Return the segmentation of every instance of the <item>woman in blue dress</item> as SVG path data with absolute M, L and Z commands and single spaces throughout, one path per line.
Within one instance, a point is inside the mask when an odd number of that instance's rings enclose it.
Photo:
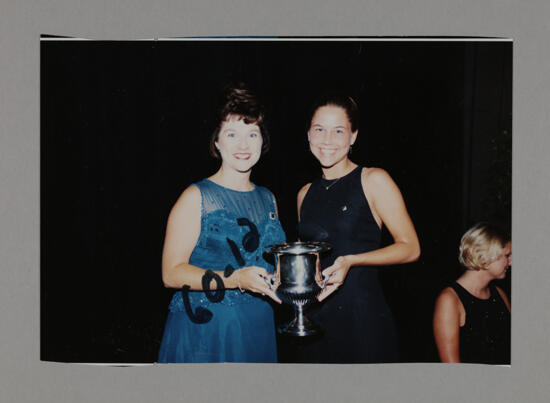
M 168 220 L 162 260 L 162 275 L 164 286 L 178 290 L 172 298 L 157 361 L 165 363 L 210 362 L 276 362 L 277 356 L 273 312 L 269 298 L 280 304 L 279 299 L 267 284 L 274 268 L 263 258 L 264 246 L 285 241 L 285 235 L 278 218 L 275 198 L 269 190 L 250 182 L 251 170 L 270 144 L 264 125 L 263 109 L 253 93 L 243 84 L 226 88 L 225 101 L 220 108 L 218 126 L 212 136 L 210 145 L 211 153 L 221 160 L 221 166 L 215 174 L 188 187 L 175 203 Z

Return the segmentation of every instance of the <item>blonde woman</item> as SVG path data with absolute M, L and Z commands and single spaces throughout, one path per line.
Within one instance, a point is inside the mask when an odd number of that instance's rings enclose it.
M 436 301 L 433 324 L 435 338 L 441 362 L 459 362 L 497 364 L 510 364 L 510 303 L 508 297 L 501 288 L 493 284 L 493 280 L 505 278 L 507 271 L 511 264 L 511 243 L 505 235 L 496 228 L 488 224 L 481 223 L 468 230 L 462 237 L 459 252 L 459 260 L 466 270 L 450 287 L 444 289 Z

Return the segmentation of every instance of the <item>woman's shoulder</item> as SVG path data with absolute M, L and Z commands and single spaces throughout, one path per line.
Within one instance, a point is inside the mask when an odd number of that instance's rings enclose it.
M 310 181 L 309 183 L 307 183 L 303 186 L 302 186 L 298 192 L 298 198 L 303 198 L 309 189 L 312 184 Z
M 265 204 L 270 210 L 274 205 L 276 210 L 277 208 L 277 203 L 276 198 L 273 192 L 269 189 L 267 187 L 254 184 L 254 190 L 256 193 Z
M 204 191 L 211 188 L 216 189 L 220 187 L 221 186 L 217 184 L 209 178 L 204 178 L 202 179 L 197 181 L 190 184 L 186 190 L 192 188 L 194 188 L 201 191 Z
M 192 205 L 200 204 L 201 200 L 201 191 L 199 186 L 195 183 L 193 183 L 183 190 L 183 191 L 178 198 L 175 204 L 174 203 L 174 208 L 180 208 L 185 206 Z
M 184 200 L 188 200 L 199 199 L 200 201 L 201 194 L 209 185 L 210 181 L 205 178 L 202 180 L 190 183 L 180 194 L 176 203 L 183 199 Z
M 437 298 L 435 303 L 434 316 L 434 332 L 444 327 L 449 327 L 453 328 L 457 325 L 460 327 L 464 326 L 466 314 L 465 309 L 459 297 L 453 288 L 450 286 L 443 289 Z
M 498 292 L 500 296 L 506 298 L 507 296 L 504 290 L 500 287 L 494 284 L 492 284 L 492 285 L 497 292 Z
M 443 288 L 439 295 L 440 297 L 450 299 L 458 299 L 458 295 L 452 285 L 448 285 L 447 287 Z
M 496 285 L 494 285 L 494 287 L 509 310 L 511 310 L 510 300 L 504 290 L 500 287 Z
M 298 191 L 297 198 L 298 207 L 299 209 L 308 191 L 312 184 L 311 182 L 310 182 L 301 187 L 302 188 Z
M 366 197 L 369 201 L 373 201 L 376 205 L 376 198 L 383 198 L 381 202 L 388 198 L 392 199 L 401 192 L 387 171 L 381 168 L 375 167 L 363 167 L 361 174 L 361 184 Z
M 170 220 L 188 220 L 188 218 L 196 216 L 200 217 L 201 205 L 202 202 L 201 197 L 201 193 L 198 187 L 194 185 L 189 185 L 180 195 L 174 204 L 170 212 Z
M 361 173 L 362 182 L 372 185 L 382 185 L 389 182 L 393 184 L 393 180 L 387 171 L 382 168 L 376 167 L 363 167 Z
M 274 194 L 270 189 L 265 186 L 254 184 L 254 190 L 255 190 L 261 195 L 264 197 L 266 197 L 274 199 Z
M 453 307 L 458 307 L 461 303 L 460 299 L 458 295 L 452 286 L 447 286 L 449 287 L 444 288 L 441 292 L 437 298 L 436 302 L 436 306 L 452 308 Z

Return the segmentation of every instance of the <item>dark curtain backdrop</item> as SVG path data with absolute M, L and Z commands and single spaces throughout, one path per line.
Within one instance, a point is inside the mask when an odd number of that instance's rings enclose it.
M 361 116 L 358 141 L 353 148 L 352 160 L 360 165 L 384 167 L 400 187 L 421 241 L 422 255 L 417 263 L 384 268 L 381 280 L 396 321 L 402 362 L 438 361 L 431 328 L 434 300 L 442 288 L 461 273 L 456 253 L 461 234 L 476 221 L 487 220 L 511 230 L 511 168 L 512 42 L 228 41 L 139 41 L 132 42 L 42 41 L 41 54 L 41 360 L 126 363 L 155 362 L 172 291 L 163 288 L 161 277 L 161 254 L 166 221 L 172 205 L 186 186 L 215 172 L 220 164 L 208 155 L 208 139 L 214 125 L 213 113 L 224 83 L 243 79 L 255 88 L 266 104 L 272 147 L 254 169 L 252 180 L 271 189 L 277 197 L 281 219 L 289 241 L 296 240 L 296 194 L 300 187 L 320 174 L 320 168 L 307 149 L 306 131 L 309 105 L 318 93 L 336 89 L 354 96 L 360 106 Z M 285 355 L 286 338 L 279 338 L 280 361 L 292 359 Z M 287 319 L 284 308 L 276 314 L 277 321 Z M 510 278 L 500 284 L 510 292 Z

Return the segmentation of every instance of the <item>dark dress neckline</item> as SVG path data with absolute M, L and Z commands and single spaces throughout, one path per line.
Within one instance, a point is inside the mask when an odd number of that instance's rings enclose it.
M 474 299 L 480 301 L 484 302 L 489 301 L 493 298 L 494 298 L 494 293 L 493 289 L 494 287 L 493 285 L 489 285 L 488 287 L 490 292 L 490 294 L 488 298 L 480 298 L 474 295 L 466 289 L 466 288 L 456 281 L 455 280 L 455 284 L 456 284 L 470 296 Z
M 324 184 L 325 185 L 332 183 L 333 183 L 349 176 L 356 171 L 356 170 L 361 168 L 362 167 L 358 165 L 352 170 L 346 174 L 340 177 L 332 179 L 327 179 L 323 178 L 323 176 L 320 177 L 321 180 Z

